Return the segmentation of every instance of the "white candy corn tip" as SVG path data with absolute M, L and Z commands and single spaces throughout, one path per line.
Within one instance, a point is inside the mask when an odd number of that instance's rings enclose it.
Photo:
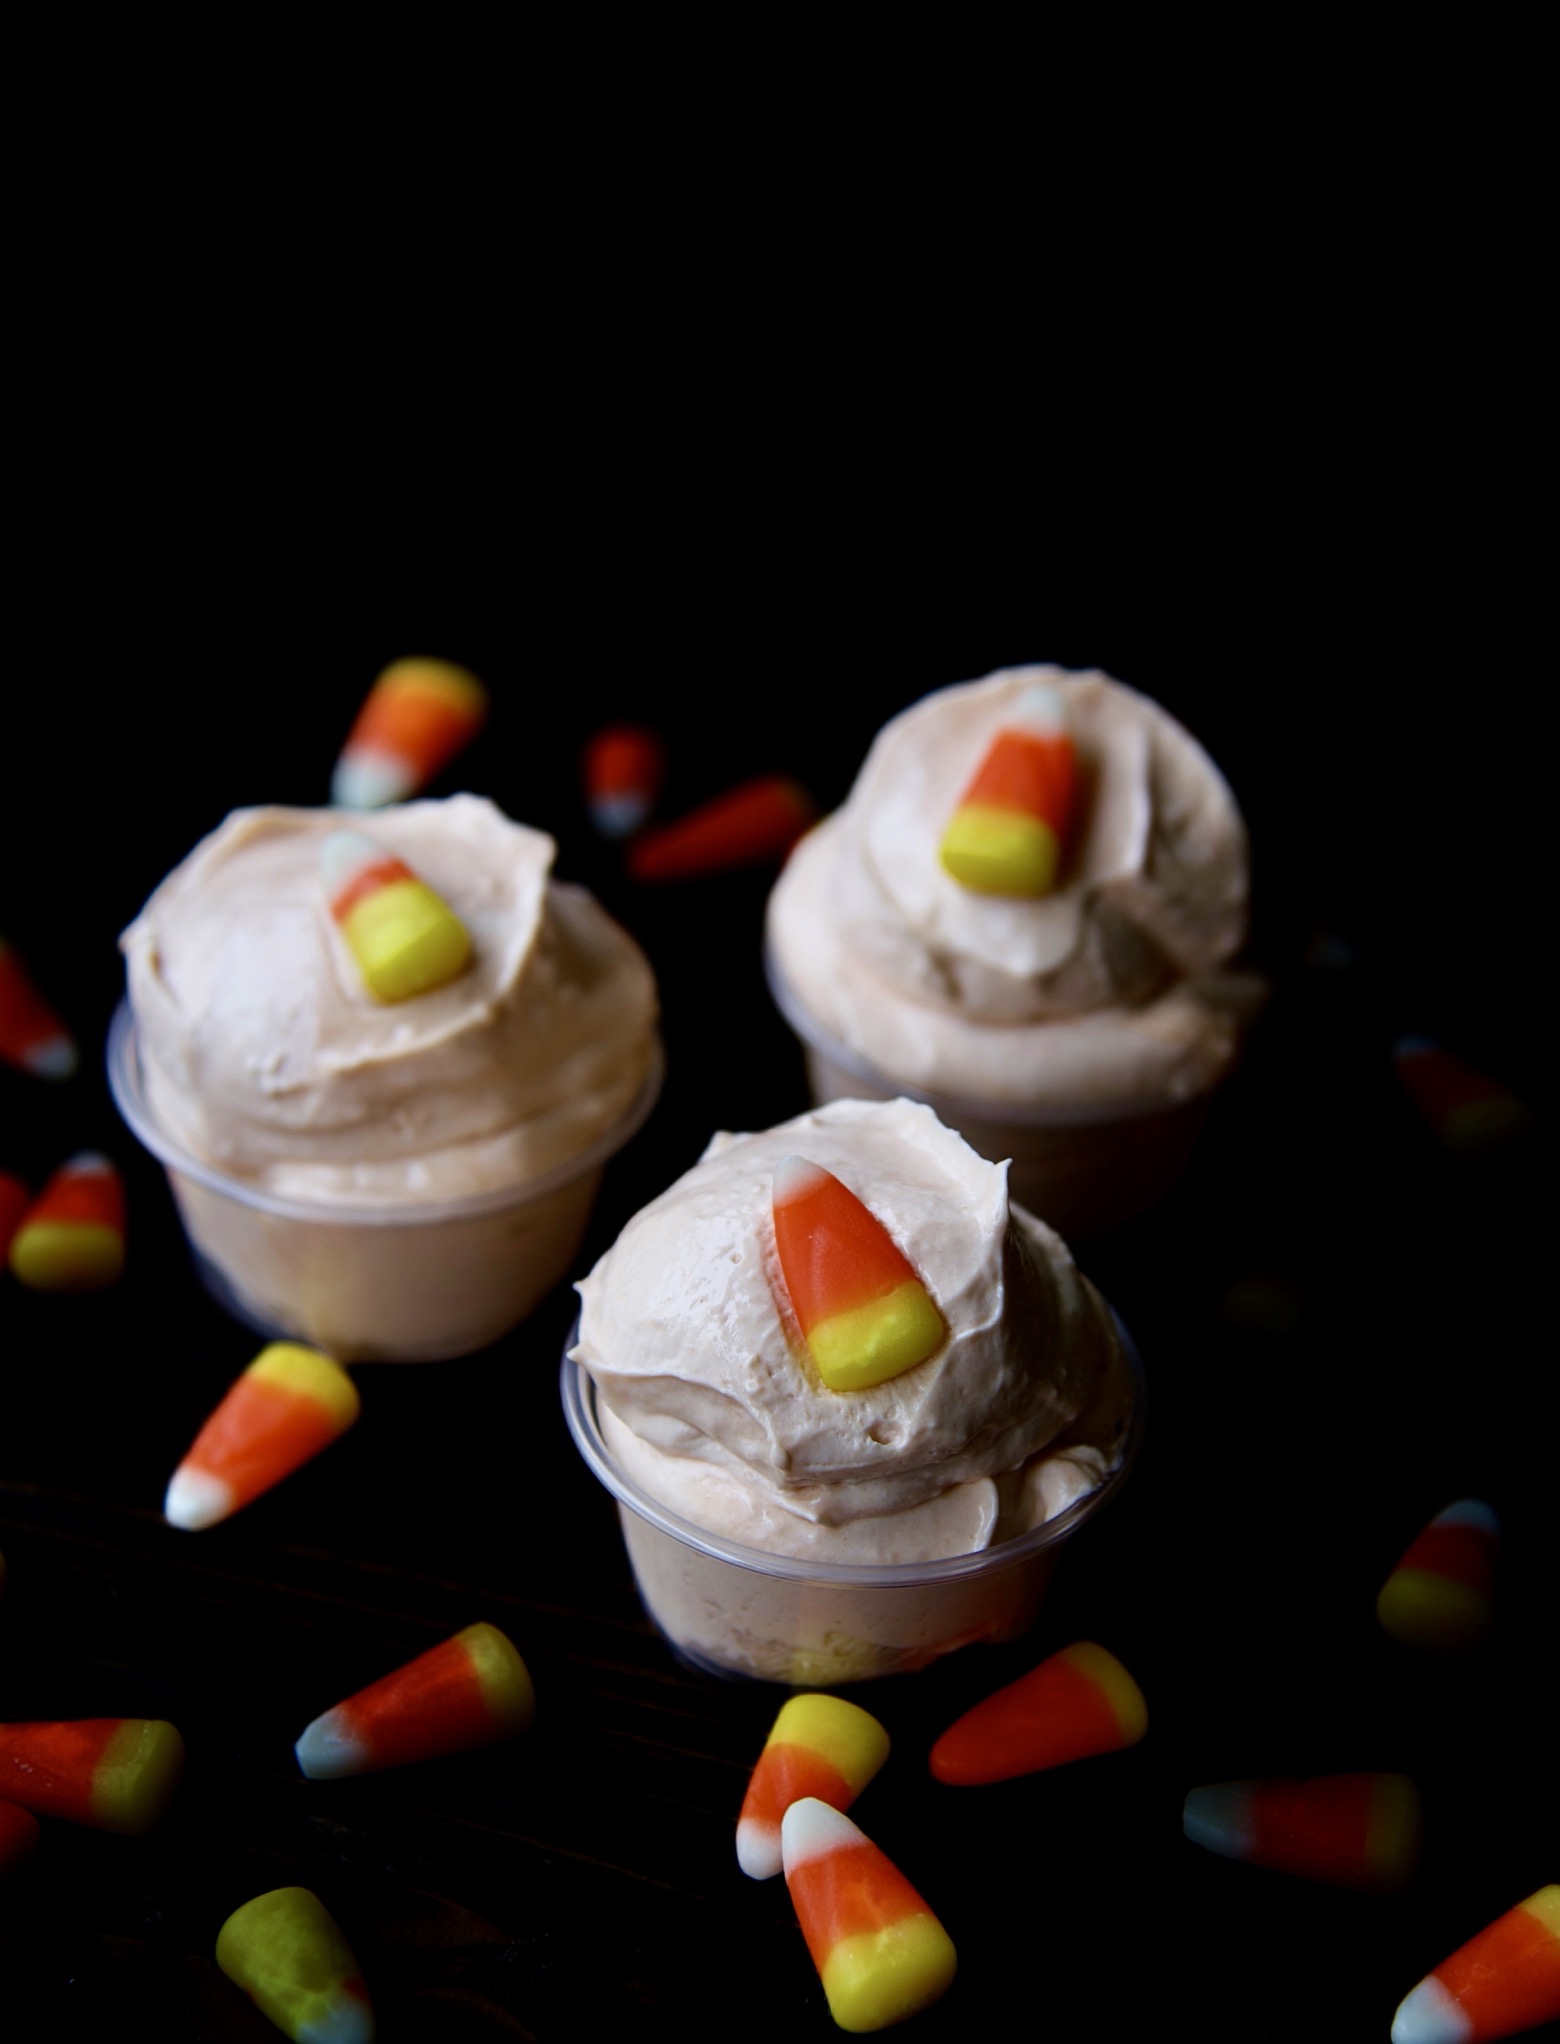
M 753 1879 L 765 1880 L 781 1873 L 783 1864 L 780 1828 L 774 1824 L 747 1817 L 739 1820 L 736 1836 L 737 1857 L 742 1871 Z
M 818 1798 L 805 1797 L 789 1805 L 783 1816 L 781 1827 L 782 1865 L 788 1877 L 799 1867 L 838 1850 L 865 1843 L 865 1834 L 845 1815 Z
M 1071 728 L 1071 715 L 1061 691 L 1049 684 L 1034 683 L 1025 688 L 1016 705 L 1014 721 L 1026 729 L 1042 733 L 1066 734 Z
M 331 787 L 331 799 L 334 806 L 350 809 L 373 809 L 403 800 L 415 790 L 416 780 L 404 761 L 373 748 L 352 747 L 342 753 L 334 770 Z
M 1432 1974 L 1424 1979 L 1401 2003 L 1394 2018 L 1390 2044 L 1471 2044 L 1476 2034 L 1474 2023 L 1440 1981 Z
M 624 793 L 594 797 L 588 806 L 593 824 L 605 836 L 616 839 L 630 835 L 646 821 L 651 807 L 649 798 L 640 793 Z
M 787 1204 L 804 1196 L 817 1183 L 827 1176 L 821 1167 L 797 1155 L 791 1155 L 784 1158 L 774 1167 L 772 1175 L 772 1201 L 778 1204 Z
M 1462 1499 L 1448 1506 L 1430 1521 L 1431 1525 L 1440 1527 L 1453 1526 L 1465 1527 L 1488 1534 L 1493 1537 L 1499 1534 L 1499 1520 L 1493 1508 L 1483 1501 L 1472 1499 Z
M 294 1751 L 302 1772 L 310 1779 L 335 1779 L 362 1773 L 368 1768 L 371 1757 L 367 1745 L 352 1731 L 348 1715 L 340 1705 L 325 1712 L 308 1726 L 295 1743 Z
M 65 1037 L 55 1037 L 45 1041 L 32 1044 L 21 1052 L 21 1061 L 29 1071 L 38 1076 L 51 1079 L 63 1079 L 72 1076 L 79 1067 L 79 1054 L 74 1042 Z
M 93 1151 L 82 1151 L 71 1157 L 61 1168 L 62 1172 L 85 1176 L 114 1176 L 117 1168 L 106 1155 Z
M 198 1468 L 182 1464 L 170 1481 L 165 1498 L 164 1515 L 169 1523 L 183 1530 L 200 1530 L 217 1523 L 231 1515 L 236 1507 L 235 1493 L 225 1481 Z
M 1183 1830 L 1192 1843 L 1224 1856 L 1242 1858 L 1248 1857 L 1255 1843 L 1252 1823 L 1249 1783 L 1237 1781 L 1197 1788 L 1188 1793 L 1183 1810 Z
M 390 855 L 361 832 L 342 830 L 330 834 L 321 845 L 319 853 L 319 870 L 327 896 L 333 899 L 360 871 Z

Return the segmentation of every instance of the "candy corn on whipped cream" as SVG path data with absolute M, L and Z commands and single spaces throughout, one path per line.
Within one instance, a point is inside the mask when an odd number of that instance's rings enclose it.
M 1120 1456 L 1133 1403 L 1130 1375 L 1114 1319 L 1057 1235 L 1008 1199 L 1006 1167 L 984 1161 L 925 1104 L 839 1100 L 760 1134 L 716 1134 L 696 1166 L 637 1214 L 577 1288 L 582 1303 L 575 1357 L 594 1379 L 602 1435 L 630 1479 L 692 1525 L 767 1553 L 849 1564 L 914 1562 L 975 1553 L 1047 1521 L 1100 1484 Z

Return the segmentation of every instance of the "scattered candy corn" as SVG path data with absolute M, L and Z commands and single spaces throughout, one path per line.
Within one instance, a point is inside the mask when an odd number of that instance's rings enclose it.
M 0 1800 L 8 1800 L 34 1812 L 117 1833 L 138 1835 L 152 1828 L 164 1815 L 183 1770 L 184 1748 L 178 1729 L 164 1720 L 104 1719 L 0 1724 Z
M 1473 1155 L 1526 1133 L 1533 1118 L 1528 1106 L 1504 1086 L 1471 1067 L 1428 1038 L 1406 1035 L 1394 1045 L 1392 1055 L 1395 1071 L 1420 1114 L 1445 1148 L 1458 1155 Z
M 294 2044 L 371 2044 L 377 2032 L 372 2006 L 357 1962 L 338 1924 L 313 1892 L 303 1887 L 286 1887 L 257 1896 L 229 1915 L 217 1935 L 215 1954 L 219 1967 Z
M 471 959 L 471 941 L 464 925 L 438 894 L 399 859 L 356 832 L 333 832 L 321 846 L 319 868 L 331 911 L 370 992 L 383 1003 L 393 1003 L 428 993 L 458 977 Z
M 1377 1597 L 1377 1614 L 1387 1633 L 1404 1644 L 1443 1650 L 1461 1650 L 1478 1644 L 1492 1627 L 1494 1574 L 1499 1542 L 1499 1524 L 1493 1509 L 1482 1501 L 1464 1498 L 1437 1514 L 1406 1549 Z
M 952 1983 L 956 1968 L 956 1951 L 941 1924 L 906 1878 L 848 1817 L 816 1797 L 803 1797 L 789 1806 L 782 1819 L 782 1854 L 787 1887 L 835 2022 L 845 2030 L 859 2033 L 885 2028 L 936 2002 Z
M 1079 1642 L 1049 1657 L 1023 1677 L 993 1693 L 958 1719 L 931 1747 L 930 1770 L 940 1782 L 961 1786 L 991 1783 L 1136 1744 L 1147 1730 L 1147 1706 L 1137 1683 L 1115 1657 L 1094 1642 Z
M 938 851 L 942 865 L 962 886 L 979 893 L 1020 898 L 1040 897 L 1054 890 L 1063 860 L 1076 801 L 1077 761 L 1067 708 L 1058 690 L 1037 683 L 1026 690 L 1015 707 L 1011 723 L 998 731 L 946 828 Z
M 1346 1887 L 1385 1892 L 1401 1888 L 1416 1870 L 1422 1838 L 1422 1804 L 1415 1782 L 1399 1773 L 1356 1773 L 1297 1780 L 1239 1780 L 1192 1789 L 1182 1813 L 1185 1835 L 1194 1843 L 1229 1858 Z
M 376 679 L 352 727 L 333 774 L 330 799 L 338 806 L 362 810 L 404 800 L 422 788 L 475 737 L 487 717 L 488 693 L 477 677 L 458 665 L 438 659 L 406 658 L 393 662 Z
M 744 1872 L 756 1879 L 768 1879 L 782 1870 L 781 1821 L 788 1806 L 803 1797 L 812 1797 L 844 1812 L 887 1760 L 889 1737 L 877 1719 L 860 1707 L 827 1694 L 794 1695 L 781 1707 L 749 1783 L 739 1817 L 736 1838 L 738 1860 Z
M 31 1196 L 25 1184 L 10 1174 L 0 1170 L 0 1264 L 7 1260 L 9 1248 L 22 1219 L 31 1203 Z
M 853 1392 L 898 1376 L 928 1358 L 945 1339 L 944 1321 L 919 1277 L 872 1211 L 831 1172 L 794 1155 L 781 1161 L 772 1175 L 772 1209 L 777 1253 L 791 1308 L 821 1378 L 832 1390 Z
M 220 1522 L 271 1488 L 341 1436 L 360 1414 L 360 1397 L 348 1372 L 330 1357 L 299 1344 L 278 1342 L 267 1345 L 229 1388 L 174 1473 L 166 1491 L 164 1513 L 170 1524 L 185 1530 L 199 1530 Z
M 78 1050 L 66 1028 L 36 988 L 15 949 L 0 936 L 0 1058 L 41 1077 L 60 1079 L 71 1076 L 78 1067 Z
M 779 774 L 756 778 L 718 796 L 683 817 L 640 835 L 629 847 L 626 864 L 631 877 L 643 882 L 688 878 L 783 856 L 814 822 L 817 811 L 811 797 L 795 780 Z
M 585 744 L 582 766 L 587 806 L 593 824 L 605 837 L 626 838 L 641 828 L 649 816 L 661 786 L 665 762 L 664 745 L 656 733 L 637 725 L 612 725 L 595 732 Z
M 12 1239 L 9 1252 L 11 1270 L 25 1285 L 44 1291 L 87 1292 L 105 1288 L 120 1277 L 125 1260 L 125 1207 L 122 1180 L 111 1160 L 95 1152 L 81 1152 L 69 1160 L 53 1176 L 23 1218 Z
M 1560 1884 L 1548 1884 L 1490 1924 L 1429 1973 L 1399 2005 L 1391 2031 L 1392 2044 L 1485 2044 L 1560 2018 Z
M 534 1690 L 526 1665 L 508 1637 L 490 1624 L 477 1623 L 391 1672 L 313 1720 L 294 1747 L 303 1774 L 312 1779 L 329 1779 L 375 1771 L 488 1745 L 523 1732 L 534 1720 Z
M 32 1813 L 12 1802 L 0 1800 L 0 1876 L 9 1872 L 30 1857 L 38 1842 L 39 1827 Z

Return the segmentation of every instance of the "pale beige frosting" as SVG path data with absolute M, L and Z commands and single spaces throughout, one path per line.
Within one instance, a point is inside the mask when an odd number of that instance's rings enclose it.
M 1120 1453 L 1132 1399 L 1115 1321 L 1052 1230 L 1008 1201 L 1006 1166 L 985 1162 L 923 1104 L 840 1100 L 759 1134 L 717 1134 L 698 1163 L 634 1218 L 582 1282 L 577 1357 L 595 1381 L 604 1437 L 630 1476 L 675 1513 L 713 1532 L 768 1552 L 847 1562 L 900 1562 L 974 1552 L 1050 1518 L 1100 1483 Z M 925 1362 L 870 1390 L 831 1391 L 785 1326 L 771 1206 L 773 1169 L 788 1155 L 801 1155 L 839 1177 L 879 1218 L 924 1282 L 949 1328 L 946 1342 Z
M 656 1052 L 656 989 L 640 948 L 584 890 L 552 881 L 553 839 L 511 821 L 483 797 L 460 795 L 365 814 L 270 807 L 235 811 L 159 886 L 122 939 L 149 1104 L 160 1127 L 199 1160 L 277 1195 L 335 1204 L 440 1202 L 522 1184 L 583 1152 L 619 1119 L 641 1088 Z M 403 860 L 456 910 L 473 939 L 473 963 L 449 985 L 387 1006 L 369 992 L 329 912 L 317 866 L 323 839 L 347 825 Z
M 1157 703 L 1103 674 L 1032 665 L 931 693 L 886 724 L 874 742 L 845 804 L 798 843 L 772 891 L 766 923 L 771 956 L 792 996 L 828 1036 L 910 1088 L 1030 1108 L 1172 1103 L 1204 1091 L 1227 1071 L 1264 990 L 1254 975 L 1227 969 L 1247 933 L 1248 837 L 1231 791 L 1204 749 Z M 1081 767 L 1080 820 L 1056 892 L 1020 901 L 976 893 L 958 884 L 937 857 L 941 833 L 993 739 L 1037 681 L 1064 696 Z

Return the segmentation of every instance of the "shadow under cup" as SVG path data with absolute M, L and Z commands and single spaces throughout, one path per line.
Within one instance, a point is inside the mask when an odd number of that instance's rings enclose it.
M 567 1275 L 583 1238 L 605 1165 L 643 1123 L 658 1096 L 665 1067 L 659 1047 L 639 1093 L 619 1120 L 583 1153 L 517 1187 L 429 1205 L 329 1206 L 277 1197 L 201 1163 L 168 1137 L 155 1121 L 146 1097 L 133 1014 L 122 1000 L 110 1025 L 107 1059 L 110 1088 L 121 1115 L 140 1142 L 162 1162 L 202 1284 L 231 1315 L 260 1334 L 306 1341 L 342 1361 L 434 1361 L 473 1353 L 514 1327 Z

